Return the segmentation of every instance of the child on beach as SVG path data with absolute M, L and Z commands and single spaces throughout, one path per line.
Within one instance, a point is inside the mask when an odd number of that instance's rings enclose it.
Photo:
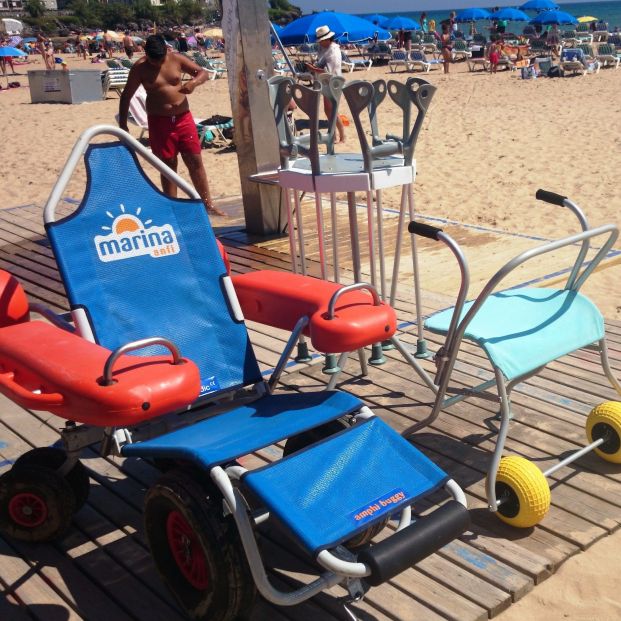
M 440 38 L 441 46 L 441 51 L 443 59 L 444 74 L 448 74 L 452 57 L 452 48 L 451 35 L 449 31 L 449 23 L 442 23 L 442 33 Z
M 497 72 L 498 62 L 499 62 L 502 49 L 500 41 L 495 37 L 490 44 L 488 52 L 488 57 L 490 64 L 490 71 L 493 75 Z

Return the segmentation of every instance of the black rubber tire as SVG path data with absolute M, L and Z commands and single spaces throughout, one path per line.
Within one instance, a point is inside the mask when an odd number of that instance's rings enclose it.
M 348 423 L 341 419 L 336 419 L 320 426 L 293 436 L 286 441 L 283 451 L 283 457 L 290 455 L 313 444 L 329 437 L 349 427 Z M 342 544 L 352 550 L 357 549 L 366 545 L 388 524 L 389 517 L 355 536 Z
M 165 474 L 146 494 L 144 515 L 145 531 L 155 565 L 160 575 L 190 619 L 204 621 L 229 621 L 245 619 L 249 616 L 256 597 L 256 589 L 233 517 L 223 517 L 222 497 L 212 485 L 200 484 L 188 470 L 176 469 Z M 198 588 L 186 578 L 172 553 L 167 534 L 167 522 L 172 511 L 180 513 L 191 528 L 202 553 L 207 567 L 208 585 L 204 588 Z
M 55 471 L 61 468 L 67 458 L 67 454 L 63 449 L 55 447 L 38 447 L 27 452 L 20 456 L 14 463 L 13 468 L 17 468 L 26 465 L 34 465 L 47 468 Z M 75 497 L 75 512 L 77 512 L 87 501 L 90 490 L 90 482 L 88 472 L 84 465 L 78 460 L 72 468 L 65 476 L 65 478 L 73 490 Z
M 283 458 L 311 445 L 348 428 L 349 426 L 346 422 L 340 419 L 336 419 L 320 426 L 298 434 L 287 439 L 284 446 L 283 453 Z
M 51 541 L 59 538 L 69 529 L 75 510 L 75 496 L 71 487 L 65 478 L 49 468 L 33 465 L 23 465 L 18 468 L 14 468 L 0 476 L 0 531 L 15 539 L 31 542 L 40 542 Z M 46 515 L 42 523 L 32 526 L 26 526 L 15 521 L 11 515 L 10 506 L 11 500 L 18 495 L 35 495 L 45 506 Z

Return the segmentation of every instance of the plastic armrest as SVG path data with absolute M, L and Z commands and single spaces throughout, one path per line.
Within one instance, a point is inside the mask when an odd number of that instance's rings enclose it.
M 363 551 L 358 556 L 357 561 L 368 566 L 372 573 L 364 579 L 372 586 L 377 586 L 389 580 L 450 542 L 469 528 L 470 522 L 469 512 L 462 504 L 454 500 L 450 500 L 432 513 L 422 517 L 406 528 Z
M 64 398 L 60 393 L 36 393 L 24 387 L 15 381 L 15 374 L 12 372 L 0 373 L 0 392 L 1 392 L 16 402 L 25 404 L 28 407 L 45 409 L 52 406 L 59 406 L 63 404 Z

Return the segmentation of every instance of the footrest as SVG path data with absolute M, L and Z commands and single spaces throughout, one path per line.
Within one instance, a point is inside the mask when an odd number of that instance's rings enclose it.
M 289 457 L 261 469 L 245 473 L 243 480 L 314 557 L 322 550 L 331 548 L 440 487 L 448 480 L 448 476 L 424 455 L 378 418 L 374 417 Z
M 372 296 L 365 290 L 350 291 L 337 301 L 334 318 L 328 318 L 328 307 L 331 298 L 343 285 L 304 275 L 264 270 L 233 276 L 232 280 L 245 318 L 266 325 L 291 331 L 300 317 L 308 316 L 310 320 L 305 335 L 309 336 L 314 347 L 322 353 L 334 353 L 349 352 L 390 338 L 396 330 L 396 313 L 388 304 L 374 305 Z

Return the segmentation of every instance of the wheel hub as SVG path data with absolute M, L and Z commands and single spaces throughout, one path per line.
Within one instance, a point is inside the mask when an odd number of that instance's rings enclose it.
M 8 506 L 10 518 L 18 525 L 29 528 L 34 528 L 41 525 L 46 520 L 48 513 L 47 506 L 44 500 L 38 495 L 31 493 L 20 493 L 13 496 L 9 502 Z
M 173 510 L 168 515 L 166 523 L 167 538 L 171 553 L 179 569 L 191 586 L 198 590 L 205 590 L 209 584 L 209 575 L 206 557 L 196 533 L 183 515 L 178 510 Z
M 594 425 L 591 433 L 593 440 L 597 440 L 603 437 L 604 441 L 598 448 L 601 452 L 608 454 L 615 454 L 621 447 L 621 440 L 612 427 L 604 422 L 599 422 Z
M 508 518 L 512 518 L 519 514 L 520 506 L 518 497 L 510 486 L 503 482 L 496 482 L 496 498 L 498 502 L 498 512 Z

